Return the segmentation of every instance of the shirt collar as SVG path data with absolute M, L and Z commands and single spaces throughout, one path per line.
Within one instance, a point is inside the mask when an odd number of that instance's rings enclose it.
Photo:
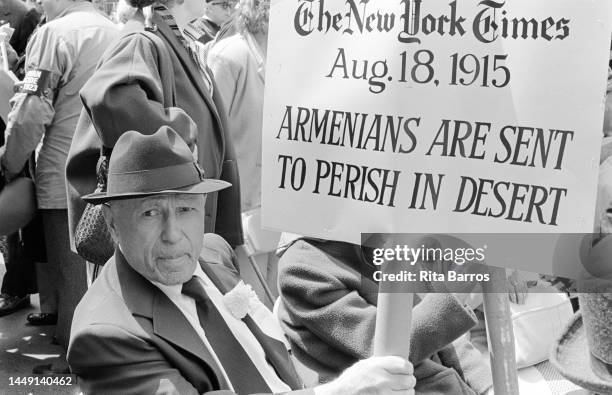
M 167 285 L 155 281 L 151 281 L 153 284 L 167 294 L 167 295 L 178 296 L 182 295 L 182 288 L 183 284 Z M 209 281 L 206 275 L 198 262 L 194 271 L 193 275 L 199 278 L 203 281 L 205 285 L 209 285 Z

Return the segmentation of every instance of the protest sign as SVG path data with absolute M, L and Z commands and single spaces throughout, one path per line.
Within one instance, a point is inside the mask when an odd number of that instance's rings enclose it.
M 272 3 L 268 50 L 263 135 L 263 226 L 311 236 L 359 243 L 359 232 L 526 233 L 576 233 L 592 231 L 611 28 L 612 2 L 577 2 L 569 0 L 465 1 L 420 0 L 327 2 L 322 0 L 278 1 Z
M 584 232 L 591 231 L 601 134 L 612 8 L 610 2 L 540 1 L 377 1 L 360 2 L 278 1 L 272 3 L 265 94 L 263 168 L 264 226 L 322 237 L 358 242 L 359 231 L 488 232 Z

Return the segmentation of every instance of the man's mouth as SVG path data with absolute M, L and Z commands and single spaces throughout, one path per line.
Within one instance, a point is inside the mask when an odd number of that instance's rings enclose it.
M 167 262 L 169 262 L 178 261 L 188 256 L 188 254 L 184 253 L 180 254 L 176 254 L 160 256 L 156 259 L 161 260 Z

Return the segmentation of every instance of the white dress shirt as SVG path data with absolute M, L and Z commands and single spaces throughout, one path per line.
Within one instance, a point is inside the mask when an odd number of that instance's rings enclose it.
M 273 393 L 290 391 L 291 389 L 280 379 L 271 365 L 266 361 L 265 352 L 244 321 L 233 316 L 224 305 L 222 294 L 203 271 L 197 264 L 194 274 L 202 283 L 210 299 L 218 310 L 233 334 L 252 361 Z M 176 305 L 190 323 L 209 351 L 230 387 L 234 390 L 228 377 L 223 367 L 206 337 L 205 331 L 200 324 L 194 299 L 181 293 L 183 284 L 170 286 L 158 283 L 151 282 L 156 286 Z M 287 342 L 280 327 L 269 310 L 259 301 L 249 314 L 262 331 L 269 336 L 281 341 L 287 346 Z

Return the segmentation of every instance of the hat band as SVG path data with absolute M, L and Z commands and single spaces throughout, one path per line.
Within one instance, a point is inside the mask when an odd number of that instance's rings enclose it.
M 135 193 L 146 193 L 178 189 L 198 183 L 203 180 L 203 175 L 195 162 L 189 162 L 181 164 L 154 169 L 143 170 L 131 172 L 117 173 L 109 173 L 107 195 Z

